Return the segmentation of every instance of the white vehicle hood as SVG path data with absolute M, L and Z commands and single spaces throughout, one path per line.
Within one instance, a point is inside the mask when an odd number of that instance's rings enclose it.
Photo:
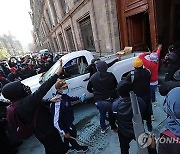
M 22 83 L 30 87 L 32 92 L 36 91 L 40 86 L 39 80 L 42 74 L 42 73 L 34 76 L 21 81 Z

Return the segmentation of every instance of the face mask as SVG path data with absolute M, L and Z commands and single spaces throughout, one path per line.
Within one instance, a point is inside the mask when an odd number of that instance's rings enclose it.
M 67 90 L 63 90 L 62 93 L 63 94 L 68 94 L 69 90 L 70 89 L 65 89 Z

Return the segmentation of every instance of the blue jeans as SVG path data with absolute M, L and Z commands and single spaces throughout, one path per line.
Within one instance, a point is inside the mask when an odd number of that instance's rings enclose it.
M 108 113 L 112 112 L 112 103 L 107 101 L 100 101 L 96 102 L 97 107 L 100 113 L 100 125 L 103 130 L 104 128 L 105 130 L 106 126 L 105 122 L 106 116 L 107 111 Z
M 157 85 L 150 85 L 150 89 L 151 97 L 151 101 L 154 102 L 156 101 L 156 96 L 155 92 L 157 87 Z

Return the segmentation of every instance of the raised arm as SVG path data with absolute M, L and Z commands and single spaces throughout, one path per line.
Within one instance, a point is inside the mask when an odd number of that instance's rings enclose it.
M 30 97 L 31 97 L 32 102 L 38 102 L 42 100 L 42 99 L 50 89 L 55 83 L 57 80 L 57 79 L 60 75 L 62 71 L 62 61 L 60 61 L 60 66 L 56 74 L 43 83 L 38 89 L 39 90 L 36 90 L 33 94 L 32 93 Z

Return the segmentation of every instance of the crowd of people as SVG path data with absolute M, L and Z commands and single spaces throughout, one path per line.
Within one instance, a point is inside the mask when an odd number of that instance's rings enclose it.
M 163 84 L 159 85 L 158 80 L 158 74 L 160 61 L 160 55 L 162 47 L 160 44 L 155 52 L 145 52 L 133 61 L 134 70 L 132 71 L 118 83 L 116 78 L 113 73 L 107 71 L 108 67 L 112 66 L 118 59 L 111 64 L 107 64 L 106 62 L 99 59 L 93 59 L 91 65 L 87 67 L 90 73 L 90 77 L 84 80 L 88 81 L 87 90 L 94 95 L 95 104 L 100 114 L 99 120 L 101 129 L 101 133 L 106 133 L 110 127 L 114 132 L 118 134 L 120 146 L 121 154 L 129 154 L 130 143 L 135 137 L 132 120 L 133 116 L 130 95 L 131 90 L 136 94 L 139 107 L 142 117 L 146 122 L 149 133 L 153 131 L 152 121 L 154 120 L 152 104 L 155 108 L 157 103 L 156 94 L 158 84 L 160 94 L 166 97 L 164 104 L 164 110 L 167 114 L 166 125 L 166 130 L 159 135 L 162 136 L 166 139 L 175 139 L 179 141 L 180 135 L 180 89 L 179 85 L 180 77 L 180 53 L 174 45 L 170 46 L 168 53 L 162 61 L 165 66 L 167 66 L 167 72 Z M 23 138 L 24 133 L 23 129 L 20 129 L 20 125 L 15 125 L 14 123 L 15 119 L 14 114 L 26 125 L 32 125 L 33 131 L 36 137 L 44 146 L 46 154 L 64 154 L 74 150 L 78 152 L 85 152 L 88 150 L 88 146 L 81 146 L 76 142 L 77 132 L 75 125 L 73 123 L 74 119 L 74 115 L 71 102 L 75 100 L 79 100 L 84 101 L 84 96 L 80 97 L 81 98 L 68 96 L 68 85 L 64 80 L 58 79 L 61 75 L 63 69 L 62 66 L 62 61 L 60 61 L 60 66 L 56 74 L 41 85 L 38 90 L 32 93 L 29 87 L 21 83 L 19 79 L 5 85 L 2 90 L 2 93 L 4 97 L 12 102 L 8 112 L 7 120 L 15 133 Z M 165 143 L 159 144 L 158 153 L 156 150 L 156 146 L 154 142 L 148 148 L 150 154 L 164 154 L 169 153 L 178 154 L 180 150 L 179 142 L 171 144 Z M 53 85 L 55 85 L 56 91 L 56 96 L 47 100 L 42 100 L 45 95 Z M 65 135 L 63 140 L 59 134 Z M 109 125 L 107 122 L 107 114 L 108 112 L 108 117 Z
M 41 73 L 45 72 L 61 57 L 57 55 L 56 56 L 55 58 L 53 55 L 54 54 L 46 53 L 45 54 L 39 55 L 35 55 L 33 56 L 27 55 L 21 58 L 11 57 L 8 62 L 9 67 L 5 66 L 2 62 L 0 69 L 0 82 L 2 86 L 2 87 L 6 84 L 10 82 L 16 81 L 20 81 L 38 74 Z

